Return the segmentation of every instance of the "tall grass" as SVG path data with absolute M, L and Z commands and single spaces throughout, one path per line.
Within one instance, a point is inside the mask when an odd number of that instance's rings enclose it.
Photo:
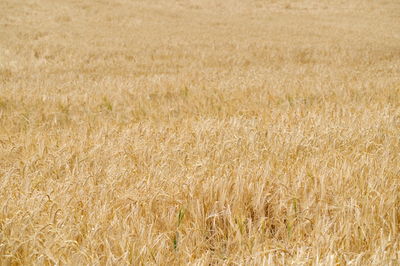
M 0 4 L 0 264 L 67 264 L 71 265 L 124 264 L 309 264 L 398 265 L 400 258 L 400 23 L 400 4 L 396 1 L 377 2 L 365 1 L 294 1 L 127 1 L 24 1 L 2 0 Z

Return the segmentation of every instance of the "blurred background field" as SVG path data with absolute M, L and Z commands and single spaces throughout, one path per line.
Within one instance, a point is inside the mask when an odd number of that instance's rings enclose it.
M 189 1 L 133 0 L 88 1 L 76 0 L 1 0 L 0 5 L 0 264 L 188 264 L 310 264 L 399 265 L 400 253 L 400 1 L 369 1 L 193 0 Z

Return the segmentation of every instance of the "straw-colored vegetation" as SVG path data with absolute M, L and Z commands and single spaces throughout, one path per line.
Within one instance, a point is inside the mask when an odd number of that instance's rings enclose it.
M 316 1 L 206 0 L 202 1 L 138 0 L 89 1 L 77 0 L 0 0 L 0 264 L 67 264 L 71 265 L 140 264 L 310 264 L 399 265 L 400 254 L 400 2 L 396 0 L 378 1 Z

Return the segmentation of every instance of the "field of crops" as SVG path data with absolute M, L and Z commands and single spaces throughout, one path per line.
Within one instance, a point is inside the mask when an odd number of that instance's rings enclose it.
M 149 265 L 221 264 L 263 265 L 284 264 L 307 265 L 400 265 L 400 1 L 278 0 L 0 0 L 0 265 Z

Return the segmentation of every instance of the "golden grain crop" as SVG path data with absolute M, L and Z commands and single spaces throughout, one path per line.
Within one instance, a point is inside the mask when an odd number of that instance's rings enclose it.
M 36 264 L 41 265 L 122 265 L 247 264 L 398 265 L 400 260 L 400 2 L 396 0 L 377 1 L 257 0 L 92 0 L 0 0 L 0 265 Z

